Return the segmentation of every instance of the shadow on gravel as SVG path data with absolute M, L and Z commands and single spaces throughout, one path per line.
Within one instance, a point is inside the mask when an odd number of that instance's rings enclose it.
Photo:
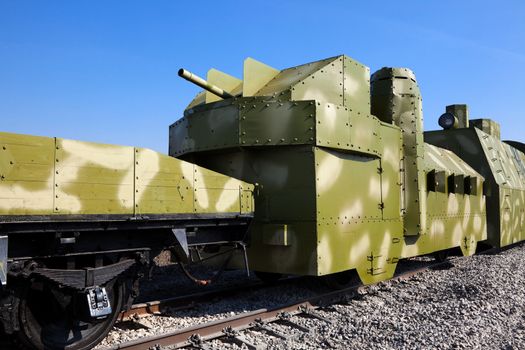
M 440 271 L 443 270 L 447 270 L 452 268 L 455 266 L 451 261 L 447 261 L 437 266 L 430 267 L 430 270 Z
M 125 321 L 119 322 L 114 325 L 114 328 L 122 330 L 137 330 L 142 329 L 147 330 L 151 328 L 139 323 L 138 323 L 133 320 L 128 320 L 130 321 Z
M 222 296 L 183 307 L 179 306 L 175 307 L 166 306 L 157 317 L 187 319 L 181 322 L 181 326 L 187 326 L 182 323 L 206 321 L 212 319 L 228 317 L 237 314 L 255 311 L 261 309 L 269 309 L 298 301 L 302 299 L 330 291 L 329 287 L 323 283 L 322 278 L 308 277 L 295 280 L 286 281 L 273 284 L 266 284 L 263 288 L 258 287 L 252 290 L 232 291 L 230 295 Z M 189 282 L 177 280 L 184 277 L 179 274 L 178 266 L 170 265 L 165 267 L 158 267 L 154 277 L 155 288 L 150 295 L 158 296 L 154 291 L 161 292 L 165 289 L 172 291 L 177 291 L 178 296 L 198 292 L 204 292 L 216 286 L 200 287 L 193 285 Z M 399 263 L 396 275 L 408 271 L 426 267 L 434 263 L 435 259 L 428 257 L 419 257 L 417 258 L 404 260 Z M 244 271 L 225 271 L 222 279 L 218 281 L 217 286 L 226 286 L 233 283 L 238 284 L 249 281 L 253 278 L 247 278 Z M 365 298 L 357 293 L 351 293 L 334 304 L 346 303 L 352 300 L 359 300 Z M 120 323 L 117 328 L 126 329 L 134 329 L 135 325 L 142 322 L 131 320 L 128 324 Z M 431 269 L 438 270 L 447 270 L 454 266 L 452 262 L 447 262 Z M 159 285 L 159 277 L 167 277 Z M 378 284 L 375 288 L 388 288 Z M 373 293 L 375 289 L 373 288 L 368 293 Z
M 235 314 L 240 314 L 254 311 L 262 309 L 269 309 L 280 306 L 284 304 L 296 302 L 307 297 L 314 296 L 326 290 L 326 286 L 324 286 L 318 278 L 301 278 L 287 280 L 276 283 L 269 283 L 251 290 L 232 291 L 231 294 L 214 298 L 190 305 L 186 308 L 180 306 L 174 307 L 167 306 L 155 317 L 164 318 L 172 318 L 177 319 L 178 328 L 186 327 L 193 323 L 199 322 L 200 323 L 213 319 L 230 317 Z M 141 329 L 140 325 L 146 328 L 153 327 L 146 318 L 119 323 L 115 327 L 122 330 L 130 330 Z M 199 287 L 198 291 L 205 291 Z

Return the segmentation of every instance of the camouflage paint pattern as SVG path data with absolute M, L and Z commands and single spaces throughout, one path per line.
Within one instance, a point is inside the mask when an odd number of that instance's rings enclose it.
M 335 57 L 279 71 L 249 59 L 245 61 L 243 83 L 232 94 L 234 98 L 207 103 L 200 94 L 190 103 L 182 118 L 170 126 L 170 154 L 214 170 L 258 185 L 255 201 L 255 221 L 251 228 L 250 263 L 254 270 L 296 274 L 325 275 L 356 268 L 364 283 L 376 282 L 392 277 L 399 259 L 453 247 L 461 247 L 465 255 L 473 254 L 477 241 L 486 238 L 485 203 L 481 188 L 483 177 L 451 152 L 423 143 L 421 98 L 414 74 L 406 68 L 385 68 L 374 74 L 371 99 L 370 73 L 367 67 L 345 56 Z M 443 171 L 454 179 L 476 178 L 472 194 L 440 192 L 427 191 L 427 172 Z
M 402 163 L 402 181 L 403 207 L 404 235 L 411 236 L 425 233 L 426 207 L 424 197 L 424 175 L 423 163 L 424 157 L 422 101 L 415 76 L 411 71 L 405 68 L 382 68 L 372 76 L 372 113 L 385 122 L 394 124 L 402 129 L 403 153 L 400 158 Z
M 152 214 L 232 213 L 244 214 L 253 212 L 253 185 L 147 149 L 91 143 L 71 140 L 14 134 L 0 132 L 0 215 L 57 215 L 122 214 L 129 215 Z
M 445 181 L 443 190 L 428 190 L 428 185 L 424 192 L 424 198 L 427 210 L 425 233 L 420 235 L 416 244 L 408 244 L 404 247 L 403 256 L 406 257 L 426 254 L 459 246 L 464 255 L 473 255 L 476 250 L 477 242 L 486 240 L 486 225 L 485 198 L 482 194 L 483 177 L 452 152 L 429 144 L 424 145 L 425 154 L 423 170 L 427 175 L 433 171 L 443 172 Z M 470 179 L 475 179 L 474 184 L 475 189 L 468 189 L 469 194 L 465 192 L 465 184 L 470 183 Z M 457 186 L 453 188 L 454 180 L 459 179 Z M 429 180 L 428 176 L 425 183 Z
M 483 119 L 471 120 L 471 127 L 439 131 L 425 132 L 425 138 L 427 142 L 449 149 L 457 154 L 485 177 L 483 191 L 487 198 L 488 244 L 497 247 L 502 247 L 525 239 L 525 153 L 499 140 L 499 126 L 493 127 L 498 124 L 494 121 Z M 498 132 L 494 133 L 495 127 Z

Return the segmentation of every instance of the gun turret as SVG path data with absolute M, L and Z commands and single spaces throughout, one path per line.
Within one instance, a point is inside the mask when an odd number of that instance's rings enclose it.
M 214 94 L 224 99 L 235 97 L 223 89 L 222 89 L 214 85 L 209 83 L 205 80 L 198 76 L 182 68 L 178 72 L 179 76 L 193 83 Z

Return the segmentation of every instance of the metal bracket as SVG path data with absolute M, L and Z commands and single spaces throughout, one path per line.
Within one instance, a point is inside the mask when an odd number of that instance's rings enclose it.
M 6 285 L 7 281 L 7 269 L 8 247 L 8 237 L 6 236 L 0 236 L 0 282 L 2 285 Z
M 173 228 L 172 231 L 176 239 L 175 252 L 180 259 L 186 261 L 190 260 L 189 259 L 189 250 L 187 240 L 186 229 L 184 228 Z
M 370 255 L 367 256 L 367 261 L 371 262 L 370 263 L 370 269 L 367 269 L 367 273 L 373 276 L 385 273 L 384 268 L 380 267 L 374 267 L 375 263 L 375 262 L 377 259 L 382 257 L 382 255 L 373 255 L 373 252 L 371 252 Z
M 97 287 L 88 289 L 86 294 L 90 312 L 91 317 L 98 319 L 102 319 L 105 318 L 112 313 L 112 308 L 105 288 Z
M 246 243 L 242 242 L 237 243 L 240 245 L 242 250 L 243 250 L 243 257 L 246 271 L 247 277 L 250 277 L 250 273 L 249 264 L 246 247 Z

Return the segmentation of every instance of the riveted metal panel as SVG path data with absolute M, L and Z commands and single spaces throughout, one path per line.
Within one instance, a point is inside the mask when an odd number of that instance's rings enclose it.
M 311 73 L 300 81 L 292 86 L 291 99 L 296 101 L 301 100 L 313 100 L 322 101 L 326 103 L 330 103 L 342 106 L 343 104 L 343 82 L 344 78 L 343 73 L 343 56 L 339 56 L 338 58 L 321 67 L 317 70 Z
M 478 242 L 486 239 L 487 235 L 485 207 L 485 198 L 481 191 L 482 185 L 480 180 L 476 182 L 475 194 L 468 195 L 463 194 L 465 184 L 464 177 L 483 179 L 483 177 L 451 151 L 425 144 L 424 170 L 427 175 L 427 189 L 425 196 L 426 206 L 425 235 L 421 235 L 418 239 L 405 246 L 403 252 L 404 257 L 423 254 L 455 247 L 460 247 L 464 255 L 470 255 L 474 253 Z
M 392 125 L 380 124 L 381 146 L 384 148 L 380 151 L 381 157 L 380 161 L 381 167 L 380 171 L 381 179 L 381 195 L 383 206 L 383 219 L 394 219 L 399 220 L 401 217 L 401 182 L 400 161 L 402 153 L 402 137 L 400 129 Z
M 316 255 L 315 206 L 316 201 L 315 184 L 314 157 L 311 145 L 286 145 L 278 147 L 247 147 L 243 149 L 231 149 L 216 153 L 211 158 L 205 153 L 192 154 L 192 159 L 198 164 L 228 175 L 237 177 L 245 181 L 258 184 L 255 196 L 255 220 L 251 226 L 249 254 L 251 268 L 258 271 L 266 271 L 317 275 L 315 253 Z M 287 245 L 268 245 L 267 226 L 273 227 L 287 224 L 286 239 Z
M 383 146 L 381 136 L 380 122 L 377 118 L 371 115 L 363 115 L 350 110 L 349 122 L 350 132 L 349 149 L 359 152 L 372 154 L 377 156 L 381 156 Z
M 403 131 L 403 147 L 402 170 L 403 176 L 402 181 L 403 185 L 404 223 L 405 235 L 410 236 L 424 234 L 426 216 L 425 212 L 426 206 L 424 193 L 426 189 L 425 179 L 426 175 L 422 169 L 425 156 L 424 152 L 422 106 L 420 92 L 413 72 L 405 68 L 383 68 L 373 74 L 371 81 L 372 85 L 371 90 L 372 113 L 385 123 L 393 123 Z
M 0 132 L 0 215 L 28 215 L 49 214 L 53 212 L 53 193 L 55 140 L 51 138 L 23 135 Z
M 320 146 L 338 149 L 353 151 L 360 153 L 368 154 L 380 157 L 383 149 L 381 134 L 382 129 L 379 120 L 375 117 L 371 115 L 362 115 L 358 112 L 352 111 L 350 108 L 327 103 L 317 102 L 316 117 L 316 144 Z
M 54 213 L 59 214 L 134 214 L 134 147 L 108 145 L 62 139 L 56 139 L 55 196 Z
M 501 246 L 505 246 L 513 243 L 512 220 L 512 199 L 511 201 L 512 190 L 508 188 L 502 187 L 500 190 L 500 207 L 501 223 L 500 221 L 501 233 L 500 242 Z
M 484 118 L 482 119 L 474 119 L 470 121 L 470 124 L 479 129 L 483 131 L 483 132 L 492 136 L 499 140 L 500 138 L 500 124 L 495 121 L 490 119 Z
M 193 149 L 195 141 L 190 137 L 188 128 L 188 118 L 182 118 L 170 125 L 169 132 L 169 155 L 174 156 L 187 152 Z
M 383 221 L 377 220 L 375 221 L 362 221 L 333 224 L 323 223 L 318 224 L 317 268 L 319 275 L 329 274 L 355 268 L 362 282 L 366 284 L 375 283 L 392 277 L 403 250 L 402 229 L 402 221 Z
M 273 147 L 256 147 L 244 149 L 233 149 L 220 153 L 216 153 L 213 157 L 209 157 L 205 154 L 193 154 L 194 161 L 202 166 L 250 183 L 255 183 L 259 184 L 255 203 L 256 217 L 261 220 L 273 220 L 281 222 L 288 220 L 315 220 L 315 200 L 314 165 L 312 147 L 307 145 L 299 145 L 297 146 L 282 146 L 278 151 Z
M 343 105 L 351 109 L 351 110 L 363 115 L 368 115 L 371 113 L 370 102 L 370 69 L 362 64 L 344 55 L 344 65 L 343 98 L 344 96 Z
M 340 152 L 331 149 L 315 148 L 317 205 L 317 275 L 324 275 L 356 268 L 363 283 L 372 283 L 391 277 L 401 253 L 403 232 L 401 219 L 383 220 L 381 191 L 382 192 L 380 168 L 381 163 L 379 158 L 362 156 Z
M 428 170 L 428 171 L 433 170 L 445 171 L 449 175 L 453 173 L 474 176 L 481 176 L 470 165 L 460 158 L 459 158 L 457 154 L 449 150 L 434 146 L 426 143 L 424 146 L 425 154 L 424 163 L 424 168 Z
M 511 156 L 510 158 L 513 160 L 515 168 L 516 168 L 516 173 L 518 178 L 518 182 L 521 184 L 525 184 L 525 156 L 522 152 L 510 145 L 506 147 L 509 152 L 510 152 Z
M 339 58 L 339 56 L 330 58 L 282 70 L 279 74 L 255 94 L 257 96 L 275 96 L 281 98 L 286 98 L 290 99 L 292 86 L 303 80 L 322 67 Z
M 334 148 L 350 149 L 350 135 L 349 116 L 349 112 L 347 108 L 335 104 L 318 102 L 316 110 L 316 143 L 318 146 L 322 146 Z
M 477 184 L 476 195 L 465 195 L 465 197 L 483 198 L 486 206 L 486 217 L 487 243 L 494 246 L 500 246 L 500 189 L 498 184 L 495 179 L 495 174 L 492 170 L 491 162 L 496 162 L 491 160 L 495 156 L 493 153 L 498 151 L 493 148 L 489 150 L 487 146 L 489 135 L 471 126 L 470 128 L 455 129 L 429 132 L 425 133 L 425 140 L 433 144 L 446 149 L 451 153 L 458 156 L 479 174 L 465 172 L 464 174 L 478 178 Z M 450 171 L 459 172 L 453 169 L 454 163 L 450 162 L 445 166 L 450 168 Z M 432 156 L 437 159 L 434 163 L 443 165 L 441 157 Z M 450 197 L 458 197 L 451 193 Z M 471 209 L 471 213 L 475 213 L 475 209 Z
M 215 108 L 209 108 L 201 112 L 186 116 L 187 120 L 188 134 L 188 138 L 184 142 L 194 151 L 233 147 L 239 145 L 239 124 L 238 107 L 235 105 L 228 104 L 226 105 L 219 105 Z M 178 149 L 184 148 L 179 145 L 173 148 Z M 176 145 L 180 142 L 175 140 Z M 182 124 L 177 127 L 182 128 Z
M 261 210 L 262 218 L 273 221 L 286 222 L 285 220 L 299 221 L 315 219 L 315 182 L 314 159 L 312 147 L 306 146 L 298 147 L 286 147 L 277 152 L 269 150 L 254 165 L 254 171 L 259 172 L 258 179 L 253 181 L 262 185 L 260 202 L 256 202 L 256 211 Z
M 136 214 L 141 214 L 190 213 L 194 213 L 194 191 L 193 189 L 194 165 L 153 151 L 148 149 L 135 148 L 135 210 Z
M 240 112 L 240 124 L 239 131 L 240 145 L 247 146 L 294 145 L 308 143 L 314 143 L 315 106 L 313 101 L 289 102 L 291 101 L 274 101 L 261 98 L 243 99 L 239 106 Z
M 485 155 L 486 156 L 495 180 L 498 185 L 506 187 L 524 190 L 525 188 L 525 183 L 521 182 L 520 170 L 521 166 L 516 161 L 515 153 L 520 151 L 513 151 L 511 146 L 502 142 L 495 137 L 484 132 L 477 128 L 474 128 L 478 136 Z
M 316 225 L 315 221 L 291 221 L 286 224 L 286 237 L 278 237 L 280 242 L 286 242 L 286 245 L 267 244 L 271 241 L 276 242 L 271 238 L 278 238 L 266 236 L 279 226 L 283 227 L 284 223 L 258 223 L 252 226 L 250 232 L 251 243 L 248 249 L 250 264 L 250 268 L 257 271 L 278 272 L 305 275 L 317 275 L 317 252 Z
M 515 243 L 523 239 L 524 235 L 524 226 L 523 228 L 525 205 L 525 193 L 523 190 L 510 188 L 501 186 L 499 192 L 500 198 L 500 208 L 499 206 L 501 220 L 500 225 L 500 238 L 499 243 L 501 247 Z
M 318 221 L 332 220 L 336 222 L 340 220 L 357 220 L 382 219 L 381 204 L 381 190 L 380 163 L 379 159 L 344 153 L 332 150 L 316 148 L 316 180 Z
M 185 110 L 190 109 L 196 106 L 201 105 L 206 103 L 206 90 L 203 90 L 198 93 L 186 108 L 187 109 Z

